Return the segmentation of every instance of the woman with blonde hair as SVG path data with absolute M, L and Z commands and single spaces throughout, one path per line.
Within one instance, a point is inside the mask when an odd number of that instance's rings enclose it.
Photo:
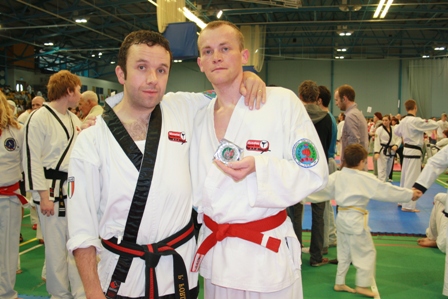
M 0 239 L 4 245 L 0 246 L 0 278 L 0 298 L 8 299 L 17 298 L 17 293 L 14 289 L 19 251 L 19 241 L 21 222 L 21 203 L 26 203 L 26 199 L 20 194 L 18 181 L 22 179 L 21 158 L 21 150 L 23 135 L 20 124 L 17 122 L 4 94 L 0 90 L 0 173 L 5 174 L 0 177 L 0 218 L 2 221 L 2 228 L 0 231 Z

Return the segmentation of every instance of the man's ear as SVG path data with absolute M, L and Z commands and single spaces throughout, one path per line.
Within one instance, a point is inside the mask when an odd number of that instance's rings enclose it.
M 201 61 L 201 57 L 198 57 L 197 59 L 197 63 L 199 67 L 201 72 L 204 72 L 202 66 Z
M 120 84 L 124 85 L 125 83 L 125 75 L 123 71 L 120 66 L 118 66 L 115 68 L 115 72 L 117 77 Z
M 249 55 L 250 57 L 249 50 L 247 49 L 245 49 L 241 52 L 242 56 L 242 60 L 243 64 L 246 64 L 249 60 Z

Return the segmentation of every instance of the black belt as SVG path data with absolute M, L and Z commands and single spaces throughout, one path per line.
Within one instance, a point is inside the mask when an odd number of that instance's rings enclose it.
M 391 151 L 393 146 L 390 146 L 389 143 L 387 144 L 380 144 L 382 147 L 380 151 L 380 152 L 383 151 L 383 154 L 386 156 L 390 157 L 394 157 L 395 155 L 396 154 L 391 154 Z
M 175 234 L 159 242 L 145 245 L 140 245 L 126 241 L 122 241 L 117 245 L 117 238 L 114 237 L 108 240 L 102 239 L 103 246 L 110 251 L 121 256 L 132 258 L 139 257 L 145 260 L 146 268 L 145 298 L 151 298 L 158 299 L 158 289 L 155 269 L 159 261 L 161 256 L 173 255 L 173 274 L 175 286 L 175 299 L 185 298 L 189 299 L 190 296 L 187 271 L 183 259 L 174 249 L 184 244 L 194 236 L 194 225 L 191 219 L 190 222 L 181 230 Z M 120 286 L 122 282 L 118 277 L 113 277 L 106 293 L 106 298 L 116 298 Z M 119 263 L 117 267 L 121 266 Z
M 68 174 L 65 172 L 53 169 L 48 169 L 44 168 L 44 170 L 45 178 L 48 179 L 52 180 L 52 184 L 50 189 L 49 192 L 49 196 L 53 198 L 54 198 L 54 202 L 58 202 L 59 203 L 58 216 L 61 217 L 65 217 L 66 215 L 66 209 L 65 202 L 64 200 L 68 197 L 65 195 L 63 195 L 63 190 L 62 186 L 63 182 L 67 181 Z M 56 186 L 56 181 L 60 181 L 59 188 L 59 196 L 55 197 L 54 194 L 54 190 Z
M 420 146 L 409 144 L 404 144 L 405 149 L 406 148 L 410 148 L 418 150 L 422 153 L 423 153 L 422 148 Z M 421 157 L 421 155 L 403 155 L 403 158 L 414 159 L 420 159 Z
M 57 180 L 66 181 L 68 176 L 67 172 L 59 171 L 60 170 L 48 169 L 44 168 L 44 170 L 45 178 L 48 179 Z
M 419 150 L 421 153 L 423 152 L 421 147 L 416 145 L 408 144 L 404 144 L 405 149 L 406 148 L 410 148 Z

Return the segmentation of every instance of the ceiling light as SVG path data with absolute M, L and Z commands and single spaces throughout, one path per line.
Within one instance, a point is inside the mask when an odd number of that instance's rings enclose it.
M 111 61 L 110 64 L 115 64 L 115 61 Z
M 99 52 L 98 55 L 101 56 L 102 54 L 102 52 Z
M 348 50 L 345 48 L 337 48 L 337 52 L 345 52 Z
M 91 57 L 95 57 L 95 54 L 92 54 Z
M 438 51 L 442 51 L 446 49 L 445 48 L 444 46 L 438 46 L 434 47 L 434 50 Z
M 338 35 L 341 36 L 351 36 L 353 33 L 353 31 L 337 31 Z
M 206 24 L 189 10 L 185 7 L 183 7 L 182 11 L 185 17 L 191 21 L 195 23 L 196 23 L 199 28 L 204 29 L 206 26 Z
M 88 20 L 85 18 L 76 18 L 75 21 L 77 23 L 87 23 Z
M 221 9 L 217 14 L 217 18 L 220 19 L 223 13 L 223 12 Z
M 344 59 L 344 56 L 335 56 L 335 59 Z
M 181 60 L 173 60 L 174 63 L 181 63 L 183 61 Z
M 338 25 L 337 28 L 336 33 L 340 36 L 350 36 L 352 35 L 354 31 L 353 30 L 349 30 L 348 26 L 342 25 Z
M 148 0 L 150 3 L 157 7 L 158 7 L 157 3 L 156 2 L 152 0 Z
M 427 55 L 422 55 L 422 58 L 429 58 L 431 56 Z
M 384 18 L 388 11 L 393 1 L 394 0 L 388 0 L 386 5 L 383 10 L 384 2 L 385 4 L 386 0 L 380 0 L 380 1 L 376 10 L 373 16 L 373 18 L 378 18 L 378 15 L 380 18 Z M 381 16 L 380 13 L 380 11 L 381 12 Z M 382 10 L 382 13 L 381 11 Z
M 55 45 L 51 42 L 48 42 L 44 43 L 44 46 L 51 46 Z

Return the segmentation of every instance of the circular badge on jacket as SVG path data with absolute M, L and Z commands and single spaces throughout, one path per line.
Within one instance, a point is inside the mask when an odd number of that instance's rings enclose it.
M 296 163 L 300 166 L 306 168 L 310 168 L 316 165 L 319 161 L 319 154 L 313 142 L 308 139 L 304 138 L 297 141 L 294 145 L 292 151 L 292 155 Z
M 15 139 L 13 138 L 7 138 L 4 142 L 4 146 L 7 151 L 14 151 L 17 147 L 17 143 Z

